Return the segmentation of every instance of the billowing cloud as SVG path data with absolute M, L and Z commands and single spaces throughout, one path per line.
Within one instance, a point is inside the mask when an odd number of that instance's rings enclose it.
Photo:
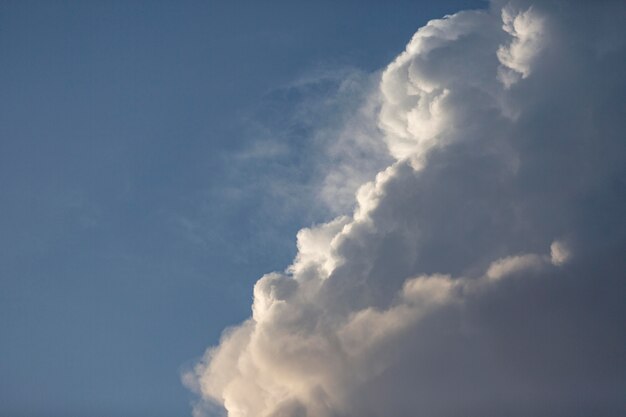
M 626 140 L 626 44 L 626 6 L 620 1 L 494 1 L 489 10 L 461 12 L 427 24 L 416 33 L 404 51 L 381 74 L 378 125 L 394 162 L 358 190 L 354 213 L 298 232 L 298 256 L 285 272 L 265 275 L 255 284 L 251 319 L 225 332 L 221 340 L 184 379 L 202 395 L 197 413 L 208 403 L 223 406 L 229 417 L 522 416 L 623 416 L 623 395 L 626 390 L 626 307 Z

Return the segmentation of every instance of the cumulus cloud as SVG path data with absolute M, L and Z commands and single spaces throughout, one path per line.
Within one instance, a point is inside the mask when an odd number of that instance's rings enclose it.
M 521 78 L 525 78 L 529 76 L 531 71 L 533 62 L 547 41 L 544 26 L 544 20 L 541 15 L 537 14 L 532 7 L 522 12 L 515 12 L 511 7 L 507 6 L 502 11 L 503 30 L 507 32 L 512 38 L 508 45 L 501 45 L 497 51 L 497 56 L 501 64 L 499 68 L 498 76 L 507 88 L 514 84 Z
M 414 35 L 404 51 L 385 70 L 380 78 L 378 126 L 394 162 L 358 190 L 354 213 L 298 232 L 298 255 L 285 272 L 266 274 L 255 285 L 251 318 L 228 331 L 184 379 L 202 397 L 195 412 L 218 405 L 228 417 L 521 416 L 622 416 L 626 377 L 624 308 L 626 259 L 626 144 L 625 140 L 626 57 L 623 1 L 493 1 L 489 10 L 461 12 L 427 24 Z

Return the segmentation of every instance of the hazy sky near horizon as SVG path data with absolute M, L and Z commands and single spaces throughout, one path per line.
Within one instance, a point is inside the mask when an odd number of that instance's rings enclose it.
M 337 110 L 354 109 L 373 73 L 384 68 L 403 49 L 415 31 L 429 20 L 458 10 L 486 7 L 483 1 L 278 1 L 274 2 L 162 1 L 1 1 L 0 6 L 0 348 L 0 417 L 93 417 L 190 416 L 193 397 L 180 382 L 180 372 L 217 341 L 222 330 L 249 317 L 253 283 L 265 272 L 284 269 L 296 254 L 295 235 L 301 227 L 333 218 L 333 210 L 301 197 L 314 180 L 317 128 L 338 125 Z M 345 93 L 346 76 L 357 86 Z

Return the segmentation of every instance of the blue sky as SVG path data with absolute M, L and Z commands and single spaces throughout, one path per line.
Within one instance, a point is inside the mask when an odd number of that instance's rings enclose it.
M 259 124 L 294 150 L 306 149 L 310 132 L 281 132 L 281 117 L 308 97 L 280 93 L 285 86 L 317 70 L 357 69 L 365 74 L 380 70 L 402 50 L 416 29 L 430 19 L 461 9 L 485 7 L 483 1 L 157 2 L 4 1 L 0 6 L 0 262 L 0 416 L 24 417 L 89 416 L 189 416 L 192 396 L 180 382 L 180 371 L 216 342 L 222 329 L 249 317 L 253 283 L 265 272 L 283 269 L 295 255 L 295 231 L 311 222 L 328 220 L 328 212 L 287 209 L 277 217 L 268 204 L 265 176 L 280 175 L 281 163 L 299 174 L 293 181 L 301 185 L 310 181 L 307 164 L 292 158 L 271 163 L 261 161 L 244 170 L 232 160 L 256 141 Z

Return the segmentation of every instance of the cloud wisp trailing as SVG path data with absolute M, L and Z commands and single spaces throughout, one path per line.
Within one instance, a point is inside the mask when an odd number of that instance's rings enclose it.
M 354 213 L 298 232 L 298 255 L 285 272 L 267 274 L 255 284 L 251 319 L 225 332 L 218 346 L 212 348 L 184 379 L 202 398 L 195 411 L 200 415 L 211 404 L 222 406 L 229 417 L 522 416 L 622 416 L 626 384 L 625 331 L 626 229 L 626 109 L 626 35 L 623 24 L 626 8 L 620 1 L 519 1 L 493 1 L 489 10 L 461 12 L 427 24 L 414 35 L 404 51 L 382 73 L 379 86 L 380 107 L 377 123 L 394 162 L 358 190 Z

